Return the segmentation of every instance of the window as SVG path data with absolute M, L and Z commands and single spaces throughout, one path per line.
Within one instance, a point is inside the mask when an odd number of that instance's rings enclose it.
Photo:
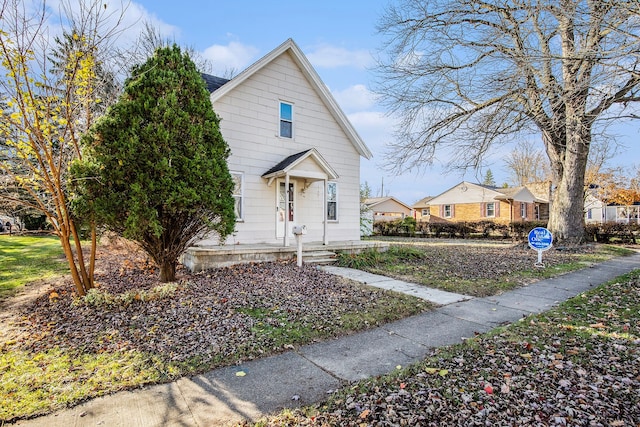
M 337 183 L 333 182 L 327 182 L 327 220 L 332 221 L 337 221 Z
M 486 216 L 489 217 L 495 217 L 495 202 L 491 202 L 486 204 Z
M 453 209 L 452 210 L 452 205 L 444 205 L 444 215 L 442 215 L 446 218 L 451 218 Z
M 430 208 L 424 208 L 426 209 L 422 209 L 422 216 L 430 216 Z
M 536 220 L 540 220 L 540 205 L 536 204 L 535 207 L 535 218 Z
M 285 102 L 280 102 L 280 137 L 288 138 L 292 138 L 293 132 L 293 105 Z
M 522 202 L 521 201 L 520 208 L 520 213 L 522 218 L 526 218 L 526 203 Z
M 234 183 L 233 196 L 235 203 L 234 207 L 235 215 L 237 220 L 243 220 L 243 193 L 244 189 L 243 180 L 243 173 L 235 172 L 230 172 Z
M 590 207 L 587 211 L 587 216 L 586 214 L 587 219 L 593 219 L 593 213 L 591 208 Z

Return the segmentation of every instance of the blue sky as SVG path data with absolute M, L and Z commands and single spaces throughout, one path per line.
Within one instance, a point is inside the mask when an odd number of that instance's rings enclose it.
M 183 46 L 193 47 L 213 63 L 216 72 L 221 75 L 229 69 L 239 72 L 290 37 L 300 46 L 374 155 L 374 159 L 362 162 L 361 181 L 367 181 L 376 194 L 380 191 L 383 178 L 385 195 L 392 195 L 410 204 L 425 196 L 436 195 L 463 180 L 475 182 L 481 181 L 486 169 L 480 172 L 468 171 L 464 176 L 457 172 L 446 173 L 443 163 L 436 162 L 425 170 L 401 176 L 393 176 L 379 168 L 384 162 L 385 145 L 392 137 L 393 121 L 376 102 L 370 90 L 373 83 L 373 56 L 384 40 L 376 33 L 376 24 L 389 0 L 268 1 L 231 0 L 225 1 L 195 1 L 138 0 L 130 2 L 126 21 L 130 26 L 124 39 L 130 38 L 142 25 L 143 20 L 149 21 L 165 35 Z M 640 166 L 639 122 L 632 125 L 617 128 L 618 141 L 624 146 L 613 163 L 627 167 Z M 490 156 L 488 165 L 499 185 L 509 179 L 502 158 L 512 147 L 506 147 Z M 109 4 L 117 8 L 118 0 L 105 0 Z

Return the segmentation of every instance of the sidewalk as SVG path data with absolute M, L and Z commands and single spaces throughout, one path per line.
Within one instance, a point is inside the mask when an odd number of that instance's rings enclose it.
M 571 297 L 640 267 L 640 253 L 632 256 L 614 259 L 582 270 L 539 282 L 493 297 L 471 299 L 465 296 L 422 288 L 403 282 L 342 268 L 327 267 L 328 271 L 376 286 L 397 289 L 442 304 L 438 309 L 353 335 L 321 343 L 304 346 L 296 350 L 237 366 L 218 369 L 205 374 L 143 389 L 118 393 L 89 401 L 74 408 L 31 420 L 18 422 L 14 425 L 29 427 L 112 426 L 220 426 L 246 419 L 256 420 L 263 415 L 288 407 L 299 407 L 322 400 L 335 390 L 350 382 L 391 372 L 399 365 L 405 366 L 423 359 L 432 348 L 461 342 L 464 338 L 488 331 L 497 326 L 510 323 L 530 314 L 544 311 Z

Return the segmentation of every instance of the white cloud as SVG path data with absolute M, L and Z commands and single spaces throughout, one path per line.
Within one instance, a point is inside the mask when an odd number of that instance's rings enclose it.
M 305 54 L 314 67 L 323 68 L 353 67 L 359 69 L 365 69 L 372 64 L 373 59 L 370 53 L 365 50 L 350 50 L 340 47 L 333 46 L 326 44 L 322 44 L 312 48 L 310 52 Z
M 225 45 L 213 45 L 205 49 L 203 53 L 204 58 L 210 60 L 213 66 L 214 74 L 221 75 L 228 75 L 229 72 L 236 74 L 242 71 L 254 61 L 259 53 L 258 49 L 252 46 L 243 44 L 236 41 L 232 41 Z
M 346 111 L 357 111 L 370 109 L 375 103 L 375 95 L 367 89 L 365 85 L 361 84 L 357 84 L 349 87 L 343 91 L 333 92 L 333 94 L 340 107 Z
M 133 2 L 127 4 L 117 0 L 104 0 L 94 5 L 92 3 L 57 0 L 47 0 L 49 29 L 52 30 L 54 36 L 62 31 L 61 25 L 68 26 L 67 16 L 77 17 L 88 14 L 94 17 L 99 14 L 101 34 L 110 33 L 117 37 L 109 42 L 114 46 L 127 49 L 137 40 L 146 22 L 160 33 L 162 37 L 175 41 L 180 35 L 179 28 L 166 23 L 150 12 L 140 4 Z

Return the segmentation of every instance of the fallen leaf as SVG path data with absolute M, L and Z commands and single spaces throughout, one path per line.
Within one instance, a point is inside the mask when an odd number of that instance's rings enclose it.
M 362 419 L 366 418 L 369 414 L 371 411 L 368 409 L 366 409 L 360 413 L 359 417 Z

